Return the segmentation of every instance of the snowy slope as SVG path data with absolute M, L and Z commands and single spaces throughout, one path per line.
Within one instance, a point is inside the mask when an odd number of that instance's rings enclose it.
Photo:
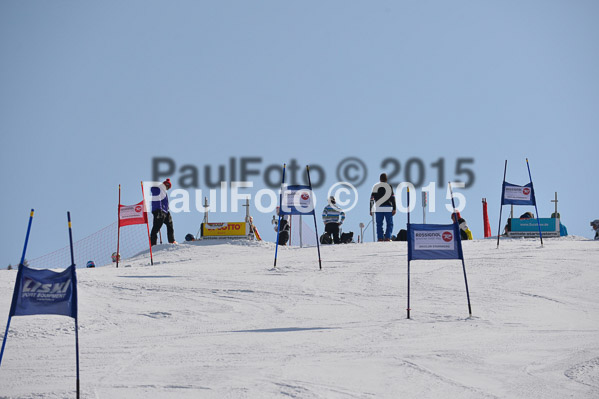
M 274 245 L 269 243 L 236 243 L 217 245 L 183 244 L 165 247 L 155 252 L 155 265 L 150 267 L 147 254 L 126 262 L 127 268 L 78 269 L 80 300 L 79 309 L 82 397 L 87 398 L 560 398 L 599 398 L 599 243 L 572 237 L 546 241 L 543 249 L 537 240 L 503 240 L 498 250 L 493 239 L 463 243 L 474 317 L 469 318 L 460 261 L 417 261 L 412 263 L 412 320 L 406 320 L 406 243 L 372 243 L 322 247 L 323 271 L 318 271 L 316 248 L 279 248 L 278 270 L 272 270 Z M 0 375 L 0 398 L 74 398 L 75 377 L 74 322 L 67 317 L 38 316 L 13 318 Z M 8 315 L 16 271 L 0 271 L 0 315 Z

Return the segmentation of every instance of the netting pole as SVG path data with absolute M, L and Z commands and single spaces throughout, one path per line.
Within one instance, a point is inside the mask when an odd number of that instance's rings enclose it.
M 116 264 L 116 268 L 118 268 L 119 259 L 120 257 L 119 253 L 120 247 L 120 220 L 121 200 L 121 186 L 119 183 L 119 201 L 118 208 L 117 237 L 117 243 Z
M 153 265 L 153 261 L 152 246 L 150 234 L 149 223 L 147 212 L 143 185 L 143 181 L 141 181 L 142 198 L 143 204 L 143 209 L 145 221 L 146 222 L 148 238 L 149 246 L 151 261 L 151 265 Z

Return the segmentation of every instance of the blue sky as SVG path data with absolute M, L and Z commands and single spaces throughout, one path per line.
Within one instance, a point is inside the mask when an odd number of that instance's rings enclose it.
M 551 214 L 553 193 L 559 192 L 561 218 L 571 234 L 592 237 L 589 221 L 599 217 L 596 177 L 599 117 L 598 3 L 594 1 L 351 1 L 221 1 L 109 1 L 4 1 L 0 3 L 0 155 L 5 191 L 1 201 L 5 214 L 2 233 L 0 267 L 20 259 L 29 209 L 37 209 L 28 258 L 34 258 L 66 245 L 65 212 L 71 211 L 77 240 L 115 221 L 119 184 L 123 184 L 123 203 L 139 202 L 139 180 L 150 180 L 153 157 L 171 157 L 178 165 L 227 165 L 230 157 L 263 157 L 262 167 L 296 159 L 299 164 L 321 164 L 327 173 L 326 187 L 336 182 L 335 169 L 339 161 L 350 156 L 360 157 L 368 167 L 367 183 L 359 188 L 360 202 L 348 215 L 345 230 L 359 231 L 358 224 L 369 220 L 367 197 L 387 157 L 398 159 L 403 167 L 410 158 L 420 158 L 425 164 L 426 182 L 436 181 L 436 170 L 429 165 L 444 157 L 446 179 L 454 178 L 457 158 L 473 158 L 476 181 L 464 194 L 468 202 L 463 214 L 477 238 L 482 237 L 481 197 L 488 198 L 492 229 L 497 230 L 503 163 L 508 158 L 508 181 L 521 185 L 528 182 L 525 158 L 529 158 L 541 216 Z M 176 239 L 197 231 L 202 215 L 194 213 L 174 215 Z M 447 222 L 443 187 L 437 190 L 437 212 L 426 217 L 429 222 Z M 265 239 L 274 240 L 269 215 L 253 214 Z M 217 214 L 211 220 L 236 221 L 240 215 Z M 405 226 L 406 215 L 395 217 L 396 230 Z M 262 188 L 261 178 L 256 178 L 256 188 Z M 316 191 L 323 200 L 327 190 Z M 181 173 L 171 176 L 176 183 Z

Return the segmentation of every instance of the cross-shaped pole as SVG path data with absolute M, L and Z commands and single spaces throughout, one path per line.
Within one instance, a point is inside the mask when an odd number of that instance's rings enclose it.
M 556 231 L 559 231 L 559 219 L 560 219 L 558 215 L 558 199 L 557 192 L 555 192 L 555 199 L 550 201 L 555 203 L 555 213 L 554 213 L 556 221 Z
M 249 222 L 250 212 L 249 206 L 250 208 L 249 199 L 250 198 L 246 198 L 246 203 L 241 206 L 246 207 L 246 222 L 250 223 Z
M 208 217 L 209 205 L 207 197 L 205 197 L 204 206 L 204 223 L 208 224 Z
M 254 235 L 253 226 L 252 220 L 250 216 L 250 205 L 249 198 L 246 198 L 246 202 L 242 206 L 246 207 L 246 215 L 245 219 L 246 225 L 246 231 L 249 231 L 248 236 L 249 239 L 254 239 Z
M 555 203 L 555 217 L 558 218 L 558 209 L 557 205 L 558 203 L 558 199 L 557 192 L 555 192 L 555 199 L 550 201 Z

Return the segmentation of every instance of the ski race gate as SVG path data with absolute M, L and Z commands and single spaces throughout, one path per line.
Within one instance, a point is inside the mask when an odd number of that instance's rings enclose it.
M 538 218 L 538 211 L 533 183 L 528 159 L 526 159 L 526 163 L 530 182 L 525 185 L 518 185 L 510 183 L 506 181 L 507 165 L 507 159 L 505 162 L 500 207 L 498 233 L 497 234 L 497 247 L 499 247 L 501 232 L 501 216 L 504 205 L 526 205 L 535 207 L 536 218 L 531 218 L 523 220 L 517 220 L 513 218 L 509 219 L 512 229 L 515 228 L 514 235 L 507 235 L 510 237 L 540 237 L 541 246 L 543 246 L 543 236 L 541 224 L 541 219 Z M 537 230 L 530 230 L 531 223 L 536 224 Z M 559 221 L 558 223 L 558 237 L 559 235 Z M 508 223 L 508 228 L 511 226 Z

